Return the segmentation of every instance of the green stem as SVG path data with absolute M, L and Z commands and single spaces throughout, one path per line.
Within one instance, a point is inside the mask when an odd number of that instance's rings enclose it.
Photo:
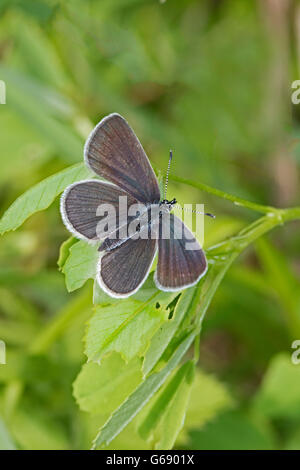
M 214 188 L 203 183 L 197 182 L 187 179 L 173 175 L 169 175 L 170 180 L 185 184 L 198 189 L 207 193 L 212 194 L 220 198 L 228 200 L 232 202 L 236 205 L 245 207 L 257 212 L 266 214 L 272 212 L 276 211 L 277 209 L 271 206 L 262 205 L 257 203 L 251 202 L 237 196 L 232 195 L 221 190 Z
M 196 335 L 194 343 L 194 356 L 193 360 L 194 364 L 197 364 L 199 360 L 200 356 L 200 332 Z
M 202 323 L 210 303 L 225 275 L 229 268 L 237 257 L 241 253 L 253 242 L 277 226 L 281 225 L 286 222 L 300 219 L 300 207 L 277 210 L 271 214 L 262 217 L 241 231 L 234 237 L 228 241 L 223 242 L 207 250 L 208 257 L 211 257 L 216 265 L 219 253 L 224 255 L 221 260 L 219 268 L 212 281 L 211 279 L 205 282 L 209 285 L 201 297 L 201 292 L 205 285 L 199 284 L 196 289 L 195 298 L 199 299 L 197 307 L 197 311 L 195 323 L 195 327 L 200 331 Z M 300 314 L 296 318 L 294 314 L 292 318 L 288 318 L 289 324 L 293 324 L 293 329 L 295 333 L 300 334 Z

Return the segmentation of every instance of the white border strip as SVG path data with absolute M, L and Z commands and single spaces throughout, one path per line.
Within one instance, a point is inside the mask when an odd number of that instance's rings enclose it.
M 95 239 L 90 239 L 78 232 L 72 224 L 68 217 L 65 206 L 66 198 L 70 190 L 77 185 L 92 182 L 101 185 L 113 186 L 120 191 L 121 190 L 117 186 L 110 182 L 102 181 L 95 179 L 88 179 L 77 182 L 73 183 L 66 188 L 61 196 L 60 201 L 60 211 L 62 218 L 64 224 L 69 231 L 77 238 L 85 241 L 90 244 L 94 245 L 103 240 L 99 238 Z

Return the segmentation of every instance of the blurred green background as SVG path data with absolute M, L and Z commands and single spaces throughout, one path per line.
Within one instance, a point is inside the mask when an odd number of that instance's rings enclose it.
M 0 79 L 6 82 L 6 105 L 0 105 L 0 198 L 1 214 L 17 197 L 34 184 L 71 164 L 81 161 L 84 140 L 94 125 L 106 114 L 117 111 L 128 120 L 140 138 L 155 168 L 164 172 L 167 165 L 169 148 L 174 152 L 172 174 L 208 184 L 253 201 L 281 207 L 299 205 L 300 107 L 291 103 L 291 82 L 300 78 L 300 3 L 290 0 L 167 0 L 163 2 L 156 0 L 0 0 Z M 201 338 L 200 371 L 187 418 L 186 427 L 176 446 L 193 449 L 300 449 L 300 367 L 291 363 L 292 342 L 300 337 L 300 332 L 294 331 L 290 318 L 300 315 L 300 249 L 299 224 L 293 223 L 276 231 L 250 249 L 230 270 L 217 293 L 205 320 Z M 89 449 L 98 421 L 79 410 L 72 395 L 72 384 L 84 360 L 82 341 L 85 322 L 90 314 L 90 306 L 84 309 L 78 319 L 47 347 L 43 354 L 31 355 L 32 346 L 46 323 L 76 303 L 78 294 L 68 294 L 57 266 L 59 246 L 69 236 L 61 221 L 57 202 L 46 211 L 33 216 L 18 230 L 2 237 L 0 243 L 0 338 L 7 343 L 7 364 L 0 367 L 0 448 L 51 449 Z M 205 246 L 209 246 L 231 235 L 255 217 L 253 213 L 184 185 L 170 181 L 169 194 L 181 203 L 205 203 L 206 209 L 216 214 L 216 221 L 206 220 Z M 142 445 L 133 433 L 123 436 L 116 448 L 135 449 Z

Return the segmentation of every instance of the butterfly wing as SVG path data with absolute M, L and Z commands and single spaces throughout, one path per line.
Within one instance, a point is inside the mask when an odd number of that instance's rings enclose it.
M 197 283 L 207 270 L 207 263 L 205 255 L 198 242 L 190 231 L 181 220 L 171 213 L 161 215 L 160 222 L 160 230 L 158 244 L 158 261 L 157 268 L 154 279 L 156 284 L 159 289 L 167 291 L 174 291 L 181 290 Z
M 105 217 L 110 226 L 114 226 L 118 229 L 123 224 L 128 224 L 133 217 L 127 217 L 128 207 L 138 202 L 134 198 L 112 184 L 96 180 L 87 180 L 73 184 L 66 188 L 61 198 L 61 212 L 63 221 L 67 228 L 76 237 L 91 242 L 96 242 L 110 235 L 114 231 L 102 233 L 99 223 Z M 104 215 L 97 215 L 97 209 L 102 206 L 108 204 L 115 210 Z M 113 218 L 115 213 L 115 219 L 108 221 L 111 212 Z M 124 198 L 124 204 L 120 204 L 120 197 Z
M 135 134 L 123 117 L 116 113 L 108 116 L 101 120 L 91 133 L 86 143 L 84 151 L 84 157 L 87 164 L 96 174 L 113 183 L 127 192 L 142 203 L 157 202 L 160 200 L 160 193 L 157 180 L 148 158 Z
M 104 253 L 100 258 L 97 273 L 97 280 L 101 288 L 112 297 L 124 298 L 133 294 L 142 286 L 148 275 L 155 256 L 157 251 L 157 239 L 149 237 L 146 239 L 140 238 L 127 240 L 119 246 L 110 251 Z

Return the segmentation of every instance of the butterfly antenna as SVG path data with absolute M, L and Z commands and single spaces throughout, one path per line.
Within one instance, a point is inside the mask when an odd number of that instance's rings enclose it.
M 199 214 L 203 215 L 208 216 L 215 219 L 217 217 L 214 214 L 210 213 L 203 212 L 191 209 L 185 208 L 183 208 L 179 205 L 174 206 L 175 208 L 180 209 L 183 211 L 193 213 Z
M 173 153 L 171 149 L 170 151 L 170 155 L 168 165 L 166 176 L 165 187 L 164 196 L 164 200 L 166 200 L 167 190 L 169 174 L 171 163 L 173 157 Z

